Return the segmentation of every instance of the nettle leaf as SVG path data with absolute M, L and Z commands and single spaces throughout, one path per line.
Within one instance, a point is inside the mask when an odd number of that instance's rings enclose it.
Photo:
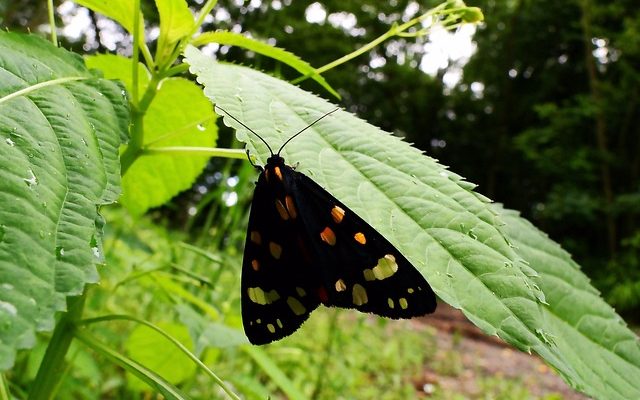
M 188 80 L 180 78 L 171 78 L 162 81 L 156 95 L 144 117 L 144 149 L 159 149 L 176 146 L 203 147 L 214 147 L 217 137 L 216 116 L 210 103 L 197 85 Z M 203 170 L 209 160 L 208 156 L 188 154 L 148 154 L 137 159 L 124 176 L 122 182 L 123 194 L 119 201 L 134 215 L 141 215 L 151 207 L 160 206 L 182 191 L 188 189 Z M 113 55 L 87 56 L 87 65 L 101 70 L 107 78 L 123 80 L 127 89 L 131 90 L 131 59 Z M 148 71 L 141 65 L 140 83 L 145 91 L 148 84 Z
M 507 225 L 506 230 L 521 256 L 530 262 L 539 275 L 535 280 L 545 293 L 549 306 L 544 309 L 544 315 L 550 327 L 548 340 L 552 341 L 559 364 L 552 364 L 574 387 L 596 398 L 609 399 L 640 399 L 640 343 L 637 336 L 628 328 L 622 319 L 601 297 L 568 253 L 514 211 L 502 209 L 496 204 L 495 209 L 502 214 Z
M 206 32 L 196 37 L 193 42 L 193 46 L 199 46 L 210 43 L 217 43 L 223 45 L 237 46 L 271 58 L 291 67 L 300 73 L 304 76 L 308 76 L 319 84 L 336 98 L 340 99 L 340 95 L 331 87 L 321 75 L 317 74 L 315 68 L 291 52 L 245 36 L 241 34 L 227 31 L 216 31 L 214 32 Z
M 520 350 L 537 352 L 575 388 L 607 398 L 638 398 L 638 342 L 603 301 L 565 254 L 560 257 L 558 247 L 520 218 L 507 214 L 507 226 L 498 216 L 500 211 L 483 196 L 472 191 L 474 186 L 403 141 L 370 125 L 348 113 L 338 111 L 314 126 L 287 146 L 283 155 L 290 165 L 299 163 L 298 170 L 308 175 L 356 212 L 392 242 L 421 272 L 441 299 L 464 312 L 468 318 L 487 333 L 497 335 Z M 334 107 L 327 102 L 282 81 L 244 67 L 215 63 L 194 48 L 187 48 L 186 60 L 205 88 L 205 94 L 230 113 L 263 136 L 276 149 L 294 133 Z M 238 131 L 238 138 L 243 141 L 259 163 L 264 163 L 269 154 L 264 144 L 231 119 L 225 117 L 225 122 Z M 614 369 L 607 371 L 608 362 L 615 364 Z M 540 287 L 550 295 L 546 301 Z
M 65 296 L 82 294 L 85 284 L 99 281 L 96 264 L 101 262 L 101 218 L 96 210 L 100 205 L 114 202 L 119 194 L 120 178 L 118 148 L 126 138 L 129 112 L 123 88 L 113 82 L 99 77 L 86 68 L 81 58 L 35 36 L 0 32 L 0 370 L 11 368 L 16 349 L 33 347 L 35 340 L 35 332 L 51 330 L 54 325 L 54 312 L 66 309 Z

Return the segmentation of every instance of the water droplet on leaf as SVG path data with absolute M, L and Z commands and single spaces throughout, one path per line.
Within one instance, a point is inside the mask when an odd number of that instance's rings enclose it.
M 57 246 L 55 250 L 57 260 L 61 260 L 64 255 L 64 248 L 60 246 Z
M 29 176 L 27 178 L 23 178 L 23 179 L 27 185 L 31 187 L 37 185 L 38 183 L 37 179 L 31 169 L 28 169 Z M 31 157 L 32 157 L 31 153 L 30 156 Z

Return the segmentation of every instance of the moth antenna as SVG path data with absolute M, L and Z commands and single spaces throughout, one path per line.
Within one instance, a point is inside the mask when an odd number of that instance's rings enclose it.
M 281 146 L 276 154 L 278 157 L 285 146 L 287 144 L 296 137 L 315 124 L 327 116 L 333 113 L 338 110 L 339 110 L 339 107 L 336 108 L 326 113 L 301 130 L 285 141 L 283 145 Z
M 271 156 L 275 155 L 274 154 L 271 148 L 267 142 L 259 135 L 254 131 L 242 122 L 218 105 L 213 106 L 219 109 L 225 113 L 228 116 L 245 128 L 259 138 L 266 146 L 270 152 Z

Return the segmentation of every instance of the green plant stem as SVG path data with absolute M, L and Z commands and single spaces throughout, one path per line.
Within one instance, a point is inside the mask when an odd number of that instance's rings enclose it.
M 163 71 L 160 75 L 162 79 L 173 76 L 181 74 L 188 71 L 189 69 L 189 65 L 184 63 L 182 63 L 169 68 Z
M 189 35 L 186 35 L 190 38 L 193 34 L 195 34 L 204 22 L 204 20 L 206 17 L 216 5 L 218 0 L 208 0 L 207 2 L 201 9 L 192 31 Z
M 122 154 L 120 158 L 121 166 L 121 175 L 124 176 L 134 161 L 141 155 L 144 138 L 143 127 L 143 120 L 144 114 L 137 109 L 137 107 L 132 106 L 131 116 L 132 120 L 130 131 L 130 139 L 126 149 Z
M 468 9 L 469 7 L 445 9 L 450 2 L 450 0 L 437 6 L 425 13 L 401 25 L 395 25 L 382 35 L 353 52 L 346 55 L 323 66 L 316 69 L 313 73 L 295 79 L 290 83 L 296 84 L 307 79 L 313 75 L 319 75 L 325 72 L 351 60 L 371 50 L 385 41 L 395 36 L 402 35 L 406 30 L 428 18 L 438 15 L 443 15 L 454 14 Z M 423 35 L 427 34 L 431 27 L 423 29 L 419 32 Z
M 53 44 L 57 47 L 58 45 L 56 28 L 54 11 L 53 0 L 47 0 L 48 15 L 50 28 L 51 32 L 51 40 Z
M 182 155 L 187 155 L 191 156 L 200 154 L 215 157 L 219 157 L 239 159 L 246 159 L 247 156 L 245 151 L 240 149 L 227 149 L 203 147 L 173 146 L 169 147 L 145 148 L 141 153 L 145 155 L 159 154 Z
M 140 24 L 140 0 L 134 0 L 134 7 L 133 5 L 134 13 L 133 40 L 132 65 L 132 104 L 137 107 L 139 99 L 138 84 L 139 80 L 138 69 L 139 58 Z
M 140 36 L 140 0 L 134 0 L 134 8 L 133 44 L 132 63 L 131 112 L 132 123 L 130 130 L 130 139 L 126 149 L 122 154 L 120 158 L 121 166 L 121 175 L 124 176 L 130 167 L 140 154 L 144 141 L 144 131 L 143 123 L 144 111 L 139 108 L 139 77 L 138 73 L 139 53 L 140 48 L 139 44 Z M 147 89 L 147 93 L 151 86 L 151 82 Z
M 81 318 L 85 302 L 86 291 L 80 296 L 67 298 L 68 311 L 64 313 L 56 326 L 40 366 L 28 397 L 29 400 L 48 400 L 53 398 L 56 389 L 65 370 L 65 358 L 75 333 L 77 325 L 77 321 Z
M 155 325 L 147 321 L 126 315 L 110 315 L 96 318 L 87 319 L 80 321 L 80 325 L 89 325 L 94 323 L 118 320 L 123 320 L 135 322 L 147 326 L 163 336 L 180 350 L 212 378 L 213 378 L 223 391 L 231 398 L 235 400 L 240 400 L 240 398 L 228 388 L 222 379 L 220 378 L 181 343 L 171 336 Z
M 0 373 L 0 400 L 9 400 L 12 398 L 10 394 L 6 380 L 4 374 Z

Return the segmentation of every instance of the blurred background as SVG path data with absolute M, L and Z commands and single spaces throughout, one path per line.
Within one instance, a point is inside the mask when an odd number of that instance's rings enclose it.
M 326 80 L 343 96 L 340 105 L 371 123 L 399 135 L 480 187 L 477 191 L 521 213 L 570 252 L 606 299 L 630 322 L 638 324 L 640 317 L 640 9 L 637 0 L 468 0 L 467 5 L 481 7 L 486 19 L 481 25 L 452 32 L 435 29 L 430 37 L 394 38 L 357 59 L 324 73 Z M 317 68 L 355 50 L 388 30 L 392 23 L 402 23 L 438 4 L 433 1 L 296 0 L 221 1 L 204 23 L 204 30 L 229 29 L 289 50 Z M 159 236 L 175 235 L 205 247 L 217 255 L 240 258 L 255 175 L 247 162 L 213 159 L 192 189 L 148 216 L 166 229 Z M 115 23 L 69 2 L 56 3 L 61 44 L 80 53 L 112 52 L 130 56 L 130 38 Z M 45 1 L 37 0 L 0 0 L 0 25 L 14 31 L 48 32 Z M 295 71 L 254 53 L 226 46 L 210 45 L 204 50 L 218 59 L 246 64 L 289 80 L 297 77 Z M 122 211 L 114 210 L 111 220 L 112 247 L 126 236 L 132 223 Z M 157 37 L 157 15 L 153 2 L 143 0 L 148 39 Z M 219 147 L 240 147 L 229 130 L 220 124 Z M 338 101 L 312 81 L 300 82 L 301 87 L 334 101 Z M 145 239 L 127 237 L 130 248 L 152 246 Z M 197 11 L 203 0 L 187 2 Z

